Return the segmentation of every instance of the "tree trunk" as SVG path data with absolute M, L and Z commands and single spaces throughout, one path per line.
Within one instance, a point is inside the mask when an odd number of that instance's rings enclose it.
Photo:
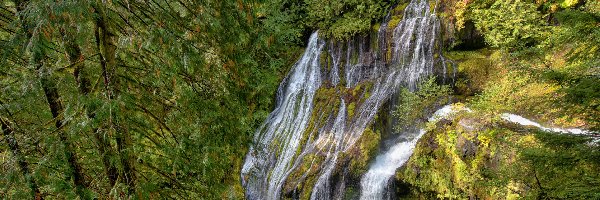
M 66 43 L 66 50 L 69 58 L 70 64 L 75 69 L 73 74 L 78 84 L 78 88 L 81 95 L 85 97 L 89 97 L 89 95 L 92 90 L 92 86 L 83 60 L 84 60 L 80 47 L 75 43 L 73 35 L 70 35 L 68 31 L 61 29 L 62 35 L 67 36 Z M 113 148 L 110 146 L 110 142 L 104 137 L 99 128 L 93 126 L 92 130 L 98 147 L 98 150 L 102 158 L 103 165 L 111 187 L 115 185 L 118 177 L 118 169 L 110 161 L 110 159 L 114 154 Z M 86 116 L 91 120 L 95 120 L 95 113 L 96 109 L 90 105 L 85 105 Z
M 41 193 L 33 177 L 28 164 L 25 159 L 22 155 L 20 148 L 15 138 L 13 129 L 9 126 L 8 122 L 0 118 L 0 121 L 2 129 L 1 129 L 11 151 L 12 151 L 13 155 L 17 161 L 18 165 L 30 188 L 33 196 L 35 200 L 43 200 Z
M 63 143 L 65 150 L 65 156 L 67 160 L 70 170 L 67 174 L 67 179 L 73 178 L 77 193 L 82 199 L 85 199 L 85 193 L 84 191 L 87 187 L 87 183 L 84 179 L 84 174 L 83 174 L 81 165 L 77 162 L 78 158 L 76 153 L 75 153 L 73 144 L 69 140 L 66 134 L 61 132 L 60 129 L 62 129 L 64 124 L 64 116 L 63 118 L 64 109 L 62 105 L 56 84 L 53 80 L 42 72 L 41 83 L 47 101 L 51 111 L 53 117 L 55 121 L 55 126 L 59 132 L 59 140 Z M 43 65 L 43 61 L 35 59 L 42 64 L 38 69 L 44 69 Z
M 84 176 L 82 172 L 82 168 L 77 161 L 77 155 L 74 151 L 74 147 L 70 142 L 66 134 L 60 132 L 60 130 L 64 124 L 64 120 L 63 115 L 64 109 L 61 103 L 56 83 L 50 78 L 44 62 L 46 56 L 43 50 L 34 52 L 33 57 L 33 65 L 35 65 L 37 70 L 41 72 L 40 82 L 53 117 L 55 121 L 55 126 L 59 131 L 59 139 L 63 144 L 65 149 L 64 153 L 70 170 L 66 174 L 67 181 L 70 181 L 72 176 L 77 194 L 84 200 L 85 194 L 84 190 L 87 186 Z M 24 18 L 24 15 L 18 15 L 23 29 L 28 39 L 32 39 L 33 35 L 33 31 Z M 27 0 L 15 0 L 16 9 L 18 14 L 23 12 L 28 2 Z
M 110 25 L 105 11 L 103 5 L 95 5 L 95 10 L 99 16 L 96 22 L 96 27 L 95 34 L 97 47 L 101 53 L 100 58 L 105 87 L 109 101 L 111 101 L 117 97 L 118 97 L 118 89 L 119 83 L 118 79 L 112 78 L 115 74 L 117 65 L 116 54 L 115 35 Z M 131 136 L 128 131 L 120 122 L 120 117 L 113 113 L 111 113 L 111 119 L 109 120 L 116 133 L 117 150 L 123 170 L 121 175 L 128 186 L 128 194 L 133 195 L 136 190 L 136 179 L 135 168 L 132 155 L 129 151 L 130 151 L 132 145 L 131 140 Z

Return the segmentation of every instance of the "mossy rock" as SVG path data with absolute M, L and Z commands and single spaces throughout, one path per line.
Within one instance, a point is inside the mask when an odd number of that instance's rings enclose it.
M 395 7 L 391 12 L 391 16 L 389 22 L 388 20 L 387 32 L 390 33 L 395 29 L 402 20 L 403 18 L 404 11 L 409 4 L 407 1 L 406 3 L 402 3 Z
M 427 196 L 435 198 L 460 199 L 541 199 L 545 198 L 554 199 L 588 199 L 600 193 L 593 185 L 598 184 L 585 180 L 600 179 L 597 173 L 582 173 L 580 172 L 600 169 L 600 162 L 580 156 L 577 152 L 586 151 L 585 155 L 600 151 L 599 147 L 591 147 L 584 144 L 585 138 L 568 135 L 542 132 L 534 127 L 526 127 L 502 121 L 493 120 L 493 117 L 474 113 L 460 113 L 453 121 L 443 120 L 438 123 L 420 139 L 410 159 L 396 174 L 396 182 L 404 184 L 411 190 L 409 194 L 402 194 L 411 198 Z M 569 192 L 575 190 L 580 191 L 576 193 Z
M 302 163 L 289 175 L 285 183 L 283 190 L 284 196 L 291 197 L 298 196 L 302 199 L 309 199 L 311 194 L 312 188 L 316 181 L 317 175 L 321 167 L 322 162 L 325 157 L 317 154 L 308 154 L 302 159 Z
M 378 151 L 379 144 L 381 139 L 380 133 L 372 131 L 372 128 L 366 128 L 354 148 L 349 152 L 349 156 L 350 162 L 349 166 L 351 175 L 359 177 L 367 171 L 369 162 L 377 155 Z
M 474 51 L 451 51 L 443 53 L 445 57 L 453 61 L 456 65 L 452 66 L 457 68 L 458 73 L 456 78 L 455 87 L 456 90 L 459 95 L 471 96 L 481 92 L 487 83 L 497 70 L 496 61 L 498 51 L 487 49 L 482 49 Z

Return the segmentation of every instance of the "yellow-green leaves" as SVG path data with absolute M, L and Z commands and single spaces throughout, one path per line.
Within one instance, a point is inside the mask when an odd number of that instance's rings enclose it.
M 322 34 L 328 37 L 332 37 L 336 39 L 347 39 L 352 36 L 370 30 L 372 23 L 378 20 L 386 13 L 389 3 L 382 2 L 374 0 L 305 0 L 304 2 L 306 3 L 309 23 L 312 27 L 320 29 Z
M 543 15 L 537 11 L 536 5 L 531 3 L 519 0 L 498 0 L 489 7 L 477 8 L 472 11 L 472 17 L 475 22 L 476 26 L 484 35 L 487 43 L 494 47 L 506 48 L 511 49 L 534 45 L 542 39 L 546 30 L 543 23 Z

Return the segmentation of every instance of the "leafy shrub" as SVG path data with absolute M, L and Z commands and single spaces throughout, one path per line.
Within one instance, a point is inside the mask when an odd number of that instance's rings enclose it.
M 390 3 L 385 1 L 369 0 L 305 0 L 307 7 L 308 19 L 310 24 L 314 27 L 320 29 L 325 36 L 330 36 L 336 39 L 346 39 L 356 34 L 370 30 L 371 23 L 382 18 L 385 14 Z
M 450 87 L 446 85 L 439 85 L 435 82 L 435 78 L 433 77 L 421 82 L 418 86 L 418 91 L 412 92 L 403 87 L 399 93 L 399 99 L 398 104 L 392 115 L 398 119 L 398 125 L 393 129 L 401 130 L 407 127 L 405 126 L 412 124 L 416 121 L 426 119 L 429 110 L 430 112 L 433 106 L 447 103 L 448 98 L 447 98 L 450 93 Z
M 542 19 L 542 15 L 536 11 L 536 5 L 519 0 L 496 1 L 489 7 L 475 8 L 472 13 L 472 17 L 475 21 L 477 28 L 483 33 L 487 43 L 494 47 L 518 48 L 522 48 L 536 43 L 543 38 L 546 31 Z

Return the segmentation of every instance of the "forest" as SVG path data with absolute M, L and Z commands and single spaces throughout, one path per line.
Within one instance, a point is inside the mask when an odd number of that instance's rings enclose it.
M 393 199 L 600 199 L 600 1 L 594 0 L 142 0 L 0 0 L 0 199 Z

